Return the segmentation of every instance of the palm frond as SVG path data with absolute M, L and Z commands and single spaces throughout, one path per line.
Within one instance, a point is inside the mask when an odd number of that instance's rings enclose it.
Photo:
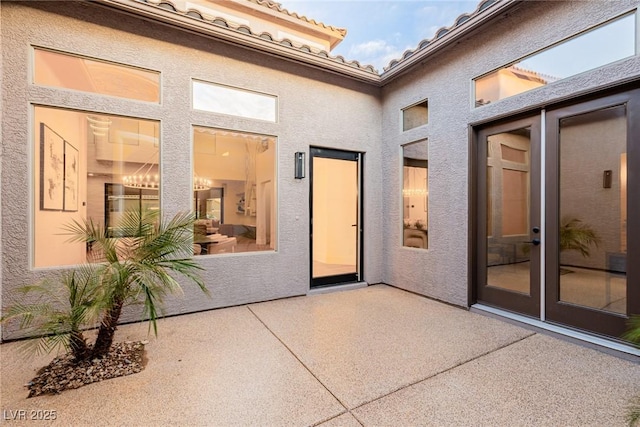
M 635 315 L 630 318 L 628 322 L 628 327 L 626 332 L 623 336 L 623 339 L 627 340 L 635 344 L 640 347 L 640 315 Z
M 630 403 L 627 409 L 626 420 L 630 427 L 639 426 L 640 424 L 640 396 L 636 396 Z
M 559 234 L 559 245 L 561 250 L 578 250 L 584 258 L 590 256 L 590 246 L 593 245 L 598 246 L 600 242 L 600 238 L 592 228 L 587 224 L 576 218 L 568 217 L 563 217 L 560 227 Z

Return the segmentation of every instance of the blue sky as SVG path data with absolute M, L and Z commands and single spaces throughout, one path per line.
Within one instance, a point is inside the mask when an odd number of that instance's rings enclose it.
M 349 60 L 357 60 L 364 65 L 371 64 L 380 71 L 394 59 L 399 59 L 407 49 L 415 49 L 421 40 L 433 37 L 439 28 L 452 25 L 457 17 L 463 13 L 474 12 L 480 1 L 428 0 L 397 0 L 393 1 L 375 0 L 280 0 L 283 8 L 323 23 L 348 30 L 346 38 L 331 52 L 333 56 L 340 55 Z

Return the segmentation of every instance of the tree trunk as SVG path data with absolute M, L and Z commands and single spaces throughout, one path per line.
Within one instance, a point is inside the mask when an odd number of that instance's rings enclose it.
M 84 337 L 81 331 L 71 331 L 70 339 L 70 343 L 71 351 L 76 361 L 79 362 L 88 358 L 91 354 Z
M 101 358 L 108 353 L 112 344 L 117 325 L 121 312 L 124 300 L 117 299 L 112 306 L 107 312 L 100 326 L 98 336 L 95 342 L 92 353 L 92 358 Z

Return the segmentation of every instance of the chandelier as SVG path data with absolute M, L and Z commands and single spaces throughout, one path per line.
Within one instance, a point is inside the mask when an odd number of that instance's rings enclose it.
M 210 189 L 212 185 L 212 181 L 208 178 L 200 177 L 194 173 L 193 178 L 193 191 L 202 191 Z
M 151 174 L 147 173 L 143 174 L 137 174 L 138 170 L 135 174 L 123 176 L 122 182 L 125 187 L 139 189 L 159 190 L 159 178 L 158 174 Z M 203 191 L 208 190 L 212 187 L 212 182 L 209 178 L 200 177 L 194 174 L 193 179 L 193 191 Z
M 159 178 L 158 174 L 153 175 L 147 174 L 135 174 L 133 175 L 126 175 L 122 178 L 124 186 L 129 188 L 144 189 L 152 189 L 156 190 L 159 189 Z
M 130 175 L 126 175 L 122 177 L 122 183 L 124 187 L 139 189 L 143 189 L 158 190 L 160 186 L 159 177 L 158 173 L 150 173 L 154 165 L 153 163 L 146 163 Z M 210 189 L 212 185 L 212 181 L 207 178 L 198 176 L 194 172 L 193 179 L 193 191 L 202 191 Z

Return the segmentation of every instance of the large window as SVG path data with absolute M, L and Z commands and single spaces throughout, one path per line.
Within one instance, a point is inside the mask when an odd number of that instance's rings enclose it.
M 428 249 L 428 140 L 423 140 L 402 146 L 403 154 L 403 187 L 402 191 L 403 207 L 403 246 Z
M 199 255 L 207 255 L 225 253 L 276 250 L 276 139 L 271 136 L 203 127 L 193 127 L 193 208 L 197 215 L 194 237 L 194 252 Z
M 34 52 L 34 80 L 36 84 L 118 97 L 135 100 L 160 103 L 160 73 L 139 68 L 117 64 L 99 60 L 47 50 L 36 48 Z
M 62 228 L 74 221 L 82 222 L 88 220 L 105 225 L 108 234 L 126 209 L 158 209 L 159 179 L 159 123 L 155 121 L 56 108 L 36 106 L 34 117 L 33 177 L 34 187 L 34 242 L 33 263 L 35 267 L 43 267 L 79 264 L 96 258 L 91 256 L 91 247 L 81 243 L 70 243 Z
M 561 79 L 594 69 L 627 57 L 633 56 L 636 52 L 636 40 L 635 29 L 636 17 L 635 13 L 621 17 L 529 56 L 509 65 L 492 72 L 475 80 L 475 106 L 480 106 L 543 86 Z

